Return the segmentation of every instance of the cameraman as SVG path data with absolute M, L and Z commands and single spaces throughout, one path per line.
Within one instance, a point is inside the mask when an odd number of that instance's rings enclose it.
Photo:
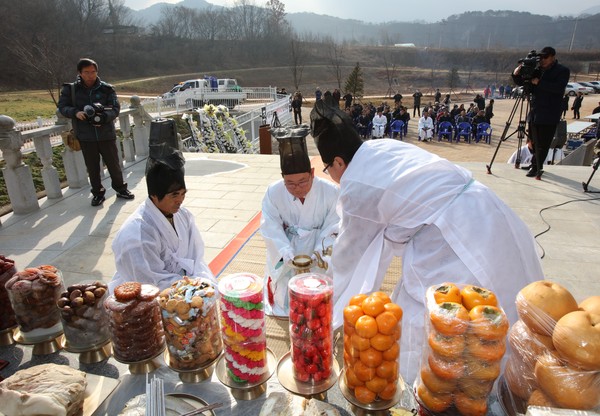
M 570 75 L 570 69 L 558 63 L 555 57 L 556 53 L 555 49 L 551 47 L 544 47 L 541 52 L 537 54 L 539 58 L 539 64 L 529 81 L 523 74 L 528 72 L 523 70 L 523 62 L 513 71 L 512 78 L 517 85 L 524 85 L 524 93 L 530 86 L 531 98 L 531 109 L 528 117 L 530 137 L 532 141 L 534 152 L 530 168 L 526 176 L 540 180 L 543 173 L 543 165 L 562 113 L 562 100 Z
M 63 84 L 58 104 L 58 109 L 63 116 L 72 119 L 73 129 L 76 136 L 80 143 L 89 177 L 93 196 L 91 206 L 100 206 L 105 200 L 105 189 L 102 184 L 100 167 L 101 157 L 109 172 L 112 181 L 111 186 L 117 193 L 117 197 L 133 200 L 134 196 L 128 189 L 123 179 L 122 167 L 119 158 L 114 121 L 119 115 L 120 107 L 115 90 L 111 85 L 104 82 L 97 76 L 98 66 L 96 62 L 88 58 L 81 58 L 77 65 L 78 76 L 75 84 L 67 83 Z

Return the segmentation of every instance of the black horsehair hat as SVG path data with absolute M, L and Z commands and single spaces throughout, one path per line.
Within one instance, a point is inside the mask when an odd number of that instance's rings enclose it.
M 311 124 L 311 133 L 321 156 L 322 161 L 326 164 L 330 164 L 336 156 L 341 157 L 347 163 L 349 163 L 357 150 L 362 145 L 363 141 L 358 134 L 350 117 L 331 102 L 324 100 L 316 102 L 310 114 Z
M 294 127 L 283 127 L 271 129 L 271 133 L 277 140 L 279 144 L 280 163 L 281 171 L 283 175 L 311 172 L 311 165 L 306 143 L 306 137 L 310 132 L 309 127 L 305 124 Z

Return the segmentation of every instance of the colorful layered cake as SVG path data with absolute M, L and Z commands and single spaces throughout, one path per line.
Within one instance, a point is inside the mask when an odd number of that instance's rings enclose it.
M 252 274 L 239 273 L 227 276 L 221 279 L 219 283 L 221 319 L 226 365 L 229 376 L 238 383 L 254 383 L 259 382 L 267 370 L 266 351 L 265 317 L 263 302 L 263 289 L 262 278 Z
M 206 278 L 190 278 L 186 276 L 181 280 L 174 282 L 171 287 L 166 289 L 161 292 L 158 299 L 161 307 L 163 321 L 169 354 L 169 367 L 178 370 L 194 370 L 200 368 L 218 357 L 222 351 L 222 341 L 219 327 L 218 298 L 218 293 L 213 282 Z

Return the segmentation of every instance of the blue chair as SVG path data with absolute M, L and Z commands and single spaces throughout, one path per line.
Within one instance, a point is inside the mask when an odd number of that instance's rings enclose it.
M 401 141 L 405 134 L 405 126 L 403 121 L 401 120 L 395 120 L 391 123 L 390 127 L 391 133 L 391 137 L 393 138 L 397 135 Z
M 482 122 L 484 123 L 478 123 L 475 135 L 475 139 L 476 143 L 478 143 L 482 140 L 484 140 L 486 144 L 491 144 L 491 138 L 492 130 L 493 130 L 489 123 Z
M 466 142 L 470 143 L 472 131 L 472 125 L 469 123 L 465 122 L 461 122 L 457 127 L 456 132 L 456 136 L 457 143 L 459 142 L 461 137 L 464 137 Z
M 453 130 L 453 126 L 451 122 L 447 121 L 444 121 L 439 124 L 438 129 L 438 141 L 440 141 L 444 138 L 445 138 L 450 142 L 452 142 Z

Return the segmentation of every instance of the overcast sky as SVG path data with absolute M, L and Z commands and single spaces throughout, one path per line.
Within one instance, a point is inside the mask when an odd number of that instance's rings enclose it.
M 502 10 L 511 10 L 551 16 L 561 16 L 577 15 L 588 8 L 600 5 L 599 0 L 514 0 L 492 1 L 460 1 L 438 0 L 427 2 L 402 2 L 398 0 L 380 0 L 376 1 L 362 0 L 282 0 L 286 6 L 285 11 L 289 13 L 302 12 L 309 12 L 376 23 L 387 21 L 412 21 L 419 20 L 433 22 L 444 19 L 451 15 L 471 11 Z M 139 10 L 160 2 L 177 4 L 180 0 L 125 0 L 125 5 L 135 10 Z M 206 0 L 214 5 L 231 6 L 235 4 L 235 0 Z M 255 0 L 254 4 L 261 6 L 265 4 L 267 0 Z

